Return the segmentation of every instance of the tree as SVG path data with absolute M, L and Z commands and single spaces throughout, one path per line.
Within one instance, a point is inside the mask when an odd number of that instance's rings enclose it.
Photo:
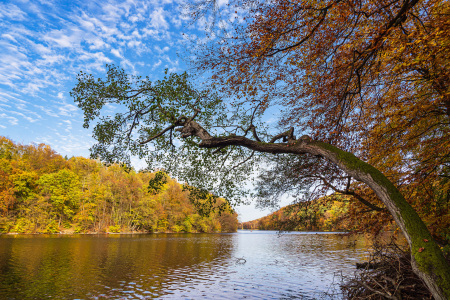
M 314 139 L 328 142 L 355 154 L 381 171 L 398 186 L 411 203 L 433 219 L 441 219 L 442 214 L 449 216 L 448 208 L 429 210 L 427 208 L 440 206 L 442 197 L 436 194 L 436 186 L 442 187 L 441 193 L 449 195 L 447 185 L 450 161 L 450 90 L 449 77 L 450 37 L 449 2 L 440 0 L 410 0 L 376 1 L 371 0 L 279 1 L 230 1 L 226 9 L 236 13 L 239 22 L 229 23 L 222 31 L 213 29 L 212 33 L 226 32 L 205 46 L 195 49 L 197 69 L 212 73 L 213 84 L 220 87 L 228 94 L 236 97 L 235 105 L 252 104 L 262 110 L 277 104 L 285 108 L 280 123 L 308 133 Z M 344 192 L 371 206 L 373 210 L 384 210 L 376 205 L 376 195 L 324 161 L 313 158 L 297 158 L 295 167 L 291 164 L 277 165 L 266 173 L 260 186 L 267 204 L 271 204 L 272 186 L 281 189 L 308 189 L 311 185 Z M 213 6 L 215 16 L 221 16 L 216 1 L 205 0 L 195 7 L 199 17 L 210 12 Z M 432 226 L 435 236 L 443 231 Z M 439 226 L 448 229 L 444 220 Z M 280 171 L 289 176 L 279 176 Z M 286 160 L 292 160 L 292 156 L 286 156 Z
M 271 137 L 256 126 L 258 112 L 251 109 L 244 111 L 238 110 L 233 113 L 224 110 L 227 104 L 211 91 L 199 91 L 193 88 L 186 75 L 170 74 L 163 79 L 154 83 L 140 77 L 126 75 L 123 70 L 109 66 L 106 80 L 96 79 L 91 75 L 79 73 L 77 86 L 72 90 L 72 95 L 85 115 L 85 128 L 95 119 L 94 136 L 98 142 L 91 150 L 93 155 L 108 161 L 116 160 L 129 161 L 131 155 L 145 156 L 150 163 L 158 162 L 163 165 L 168 172 L 173 172 L 193 186 L 206 187 L 219 195 L 226 193 L 228 198 L 239 195 L 235 190 L 238 184 L 232 180 L 245 178 L 259 154 L 269 154 L 286 153 L 298 155 L 311 155 L 324 158 L 337 166 L 350 176 L 368 185 L 377 195 L 385 205 L 403 232 L 411 248 L 413 269 L 426 283 L 437 299 L 443 299 L 450 295 L 450 268 L 438 246 L 432 238 L 424 223 L 398 190 L 379 170 L 359 159 L 354 155 L 322 141 L 315 140 L 306 135 L 296 139 L 293 128 Z M 117 113 L 113 116 L 101 117 L 101 110 L 105 104 L 125 105 L 127 109 Z M 226 161 L 231 157 L 232 161 Z
M 449 75 L 450 39 L 449 2 L 440 0 L 409 0 L 377 1 L 369 0 L 263 1 L 253 0 L 231 1 L 225 9 L 224 19 L 230 19 L 227 10 L 238 16 L 235 22 L 227 22 L 227 28 L 220 30 L 214 27 L 211 31 L 216 37 L 211 42 L 194 49 L 197 71 L 203 70 L 212 75 L 212 83 L 236 98 L 233 105 L 252 105 L 261 110 L 279 104 L 283 110 L 281 124 L 309 134 L 312 138 L 330 143 L 355 154 L 376 167 L 401 189 L 409 202 L 418 207 L 429 207 L 437 202 L 434 191 L 435 183 L 448 179 L 450 160 L 450 88 Z M 322 160 L 298 158 L 296 169 L 289 164 L 278 165 L 262 184 L 268 186 L 280 170 L 289 175 L 289 185 L 283 188 L 316 186 L 321 185 L 326 189 L 347 190 L 361 200 L 372 200 L 376 198 L 367 188 L 352 182 L 351 188 L 345 189 L 348 177 Z M 210 12 L 216 1 L 204 0 L 194 7 L 199 19 Z M 216 6 L 215 17 L 220 18 L 220 8 Z M 439 211 L 432 214 L 437 218 Z
M 80 189 L 80 182 L 78 176 L 70 170 L 63 169 L 55 173 L 45 174 L 39 178 L 37 182 L 45 196 L 47 196 L 49 201 L 53 207 L 54 213 L 59 222 L 58 226 L 61 226 L 61 220 L 71 221 L 74 215 L 81 196 Z

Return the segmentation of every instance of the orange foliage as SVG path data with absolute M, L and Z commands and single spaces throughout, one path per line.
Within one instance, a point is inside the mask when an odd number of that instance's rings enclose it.
M 223 39 L 221 43 L 207 45 L 198 65 L 199 69 L 211 70 L 213 85 L 222 87 L 222 91 L 251 106 L 263 111 L 272 105 L 280 105 L 284 108 L 280 125 L 296 127 L 296 132 L 303 131 L 315 139 L 328 142 L 355 154 L 381 171 L 396 185 L 418 212 L 438 240 L 450 239 L 449 185 L 450 171 L 450 17 L 450 3 L 443 0 L 378 1 L 370 0 L 262 1 L 230 1 L 230 5 L 243 6 L 240 10 L 245 22 L 234 22 L 233 38 Z M 378 232 L 391 218 L 386 213 L 367 212 L 360 227 Z M 373 192 L 363 185 L 353 183 L 351 188 L 371 203 L 380 204 Z M 355 202 L 350 209 L 350 214 L 356 217 L 367 211 L 367 207 Z M 321 173 L 330 183 L 335 173 Z
M 336 194 L 324 197 L 316 200 L 301 202 L 284 207 L 269 215 L 259 219 L 247 222 L 240 223 L 241 228 L 246 229 L 271 230 L 292 231 L 346 231 L 355 230 L 355 224 L 349 219 L 348 212 L 350 204 L 349 197 Z

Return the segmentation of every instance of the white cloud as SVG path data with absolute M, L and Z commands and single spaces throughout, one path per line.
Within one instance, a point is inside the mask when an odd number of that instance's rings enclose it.
M 135 64 L 131 62 L 131 61 L 127 59 L 123 59 L 121 62 L 121 65 L 125 67 L 127 67 L 133 71 L 131 72 L 135 75 L 137 75 L 135 71 Z
M 33 123 L 39 120 L 41 118 L 32 118 L 31 116 L 23 114 L 23 113 L 18 112 L 14 111 L 10 111 L 10 113 L 17 115 L 30 122 Z
M 92 44 L 88 47 L 92 50 L 98 50 L 104 48 L 108 48 L 109 46 L 108 44 L 104 42 L 101 38 L 92 38 L 94 39 L 90 39 L 89 38 L 88 43 Z
M 98 52 L 92 53 L 84 51 L 83 50 L 83 54 L 79 56 L 79 59 L 82 60 L 86 61 L 93 60 L 96 62 L 102 63 L 103 64 L 107 64 L 112 63 L 112 60 L 109 58 L 105 56 L 103 52 Z
M 65 132 L 69 132 L 69 133 L 71 132 L 73 128 L 72 126 L 72 122 L 69 120 L 62 120 L 63 123 L 67 124 L 65 130 L 64 128 Z M 61 122 L 60 125 L 63 125 Z
M 0 97 L 0 101 L 5 102 L 9 102 L 7 99 L 7 98 L 13 101 L 15 101 L 21 103 L 28 103 L 20 98 L 19 99 L 20 95 L 14 92 L 9 92 L 7 93 L 0 90 Z
M 94 31 L 95 29 L 95 25 L 83 11 L 83 15 L 82 17 L 78 17 L 77 20 L 81 27 L 89 31 Z
M 37 64 L 43 66 L 47 66 L 55 64 L 60 64 L 65 61 L 67 61 L 67 57 L 63 55 L 43 55 L 42 58 L 37 60 Z
M 159 59 L 158 62 L 157 61 L 154 65 L 153 63 L 153 68 L 155 68 L 159 67 L 162 63 L 161 59 L 160 61 Z
M 10 125 L 18 125 L 18 121 L 19 121 L 17 118 L 9 116 L 4 113 L 1 113 L 0 115 L 0 119 L 6 120 L 8 121 Z
M 132 33 L 131 35 L 139 39 L 141 38 L 141 35 L 140 35 L 138 30 L 136 28 Z
M 63 79 L 58 77 L 58 72 L 54 73 L 56 74 L 51 73 L 51 69 L 46 71 L 49 72 L 44 74 L 44 71 L 38 68 L 34 68 L 30 70 L 23 73 L 25 74 L 27 80 L 24 86 L 20 89 L 22 93 L 35 96 L 36 95 L 43 90 L 58 85 L 58 80 Z
M 4 19 L 8 18 L 17 21 L 25 20 L 27 14 L 20 9 L 20 8 L 13 4 L 4 4 L 0 3 L 0 19 Z
M 4 38 L 8 39 L 14 42 L 18 42 L 17 41 L 12 35 L 7 33 L 8 34 L 2 34 L 1 37 Z
M 54 117 L 58 118 L 60 116 L 52 110 L 50 108 L 39 105 L 35 105 L 33 106 L 41 110 L 47 114 L 48 115 L 52 117 Z
M 133 23 L 137 22 L 140 18 L 138 18 L 140 17 L 136 15 L 132 15 L 129 19 L 129 21 L 131 21 Z
M 1 108 L 2 107 L 11 108 L 11 105 L 6 104 L 2 103 L 0 103 L 0 107 L 0 111 L 4 111 L 6 110 Z
M 53 51 L 50 48 L 45 46 L 41 44 L 33 43 L 31 43 L 35 45 L 34 46 L 37 52 L 42 55 L 47 54 L 49 54 Z
M 66 103 L 62 103 L 60 107 L 58 107 L 59 111 L 59 115 L 64 116 L 72 116 L 72 113 L 78 110 L 78 108 L 74 105 Z
M 64 48 L 75 48 L 80 46 L 80 43 L 82 39 L 82 32 L 80 29 L 76 28 L 72 28 L 70 29 L 56 30 L 52 30 L 51 32 L 44 36 L 44 40 L 49 42 L 53 42 L 54 45 Z
M 146 28 L 145 28 L 141 31 L 143 31 L 144 37 L 150 37 L 155 40 L 161 40 L 161 37 L 159 35 L 159 31 L 154 29 Z
M 165 46 L 165 47 L 161 49 L 159 46 L 155 46 L 154 48 L 157 52 L 161 54 L 165 52 L 169 51 L 170 48 L 167 46 Z
M 120 52 L 119 50 L 115 49 L 111 49 L 111 53 L 117 57 L 119 58 L 123 58 L 123 57 Z
M 26 86 L 24 90 L 28 93 L 33 94 L 40 90 L 42 87 L 46 87 L 41 83 L 33 82 L 29 82 Z
M 141 44 L 142 46 L 142 42 L 140 41 L 130 41 L 127 43 L 128 47 L 132 48 L 136 48 L 140 46 Z
M 3 52 L 0 56 L 0 83 L 10 86 L 14 86 L 17 79 L 18 80 L 23 79 L 22 73 L 27 69 L 31 67 L 31 64 L 28 60 L 26 54 L 22 53 L 20 48 L 15 47 L 11 46 L 6 49 L 3 46 Z
M 108 3 L 108 4 L 103 5 L 102 9 L 106 13 L 102 16 L 104 20 L 113 21 L 119 19 L 124 12 L 122 8 L 122 7 Z
M 148 165 L 144 159 L 140 159 L 137 157 L 131 157 L 131 163 L 132 165 L 135 169 L 137 171 L 145 169 L 149 166 Z
M 166 55 L 162 56 L 163 59 L 167 61 L 170 65 L 174 66 L 178 66 L 179 65 L 179 61 L 176 59 L 177 60 L 172 60 L 170 56 Z
M 35 14 L 37 15 L 37 17 L 43 20 L 46 20 L 46 18 L 44 14 L 47 10 L 44 8 L 42 9 L 36 4 L 31 1 L 27 1 L 26 5 L 28 10 L 29 10 Z
M 157 7 L 150 15 L 150 23 L 151 27 L 158 29 L 168 29 L 169 27 L 169 25 L 165 19 L 165 12 L 163 8 L 161 7 Z
M 28 105 L 26 105 L 23 103 L 16 103 L 15 106 L 16 108 L 26 114 L 26 119 L 32 122 L 42 119 L 42 116 L 36 112 L 29 109 L 28 110 Z M 23 117 L 24 117 L 22 113 L 13 112 L 12 110 L 12 113 L 14 113 L 18 114 Z M 31 115 L 35 117 L 36 119 L 31 120 L 32 118 L 30 117 Z M 31 119 L 27 119 L 27 118 L 31 118 Z

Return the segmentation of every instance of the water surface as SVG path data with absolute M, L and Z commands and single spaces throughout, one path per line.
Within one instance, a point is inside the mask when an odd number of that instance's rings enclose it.
M 350 275 L 355 271 L 355 262 L 364 260 L 367 251 L 364 238 L 346 237 L 341 234 L 292 233 L 279 235 L 274 231 L 240 231 L 234 234 L 157 234 L 135 235 L 47 235 L 14 235 L 0 236 L 0 299 L 149 299 L 153 298 L 168 299 L 330 299 L 324 293 L 331 293 L 339 281 L 339 274 Z

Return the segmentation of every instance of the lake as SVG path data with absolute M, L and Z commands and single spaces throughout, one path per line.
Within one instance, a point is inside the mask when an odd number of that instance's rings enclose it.
M 324 293 L 335 293 L 341 279 L 340 274 L 351 275 L 355 270 L 355 263 L 366 259 L 366 243 L 363 237 L 348 237 L 341 234 L 305 232 L 297 232 L 278 235 L 276 231 L 243 231 L 230 234 L 175 234 L 101 235 L 0 235 L 0 299 L 148 299 L 152 298 L 167 299 L 330 299 Z

